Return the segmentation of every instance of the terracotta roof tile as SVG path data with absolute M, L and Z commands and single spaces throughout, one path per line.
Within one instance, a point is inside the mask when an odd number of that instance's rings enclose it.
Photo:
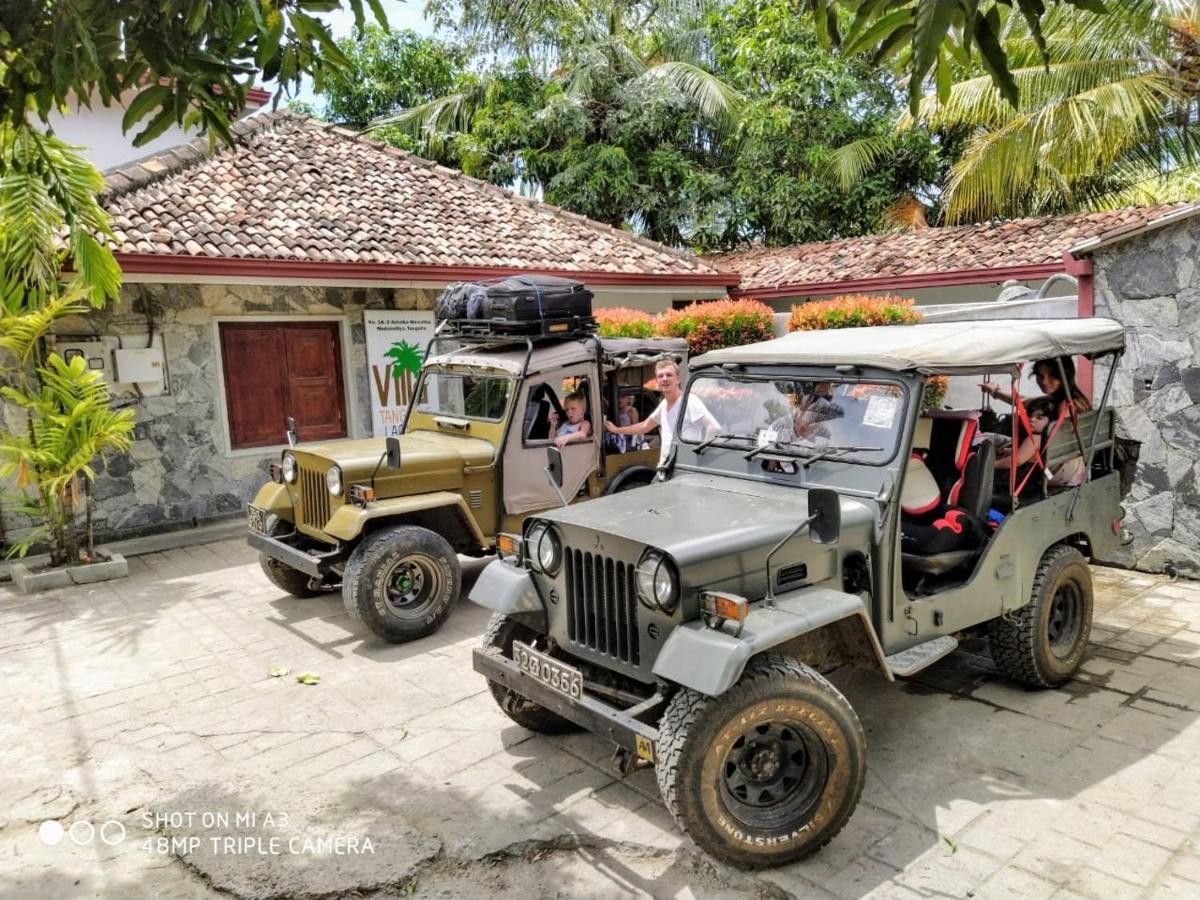
M 706 262 L 741 276 L 739 293 L 777 290 L 788 287 L 936 273 L 1060 263 L 1066 250 L 1086 239 L 1125 226 L 1146 222 L 1184 204 L 1167 205 L 1014 220 L 878 235 L 778 248 L 758 248 L 704 256 Z
M 108 173 L 105 201 L 121 251 L 173 255 L 336 262 L 351 260 L 382 263 L 599 272 L 713 277 L 718 272 L 709 261 L 510 192 L 347 131 L 285 112 L 250 117 L 235 123 L 236 149 L 224 147 L 210 154 L 206 141 L 194 141 L 155 157 Z

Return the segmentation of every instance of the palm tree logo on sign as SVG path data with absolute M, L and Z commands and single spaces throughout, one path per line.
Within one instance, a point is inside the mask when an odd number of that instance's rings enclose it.
M 411 399 L 414 382 L 423 362 L 424 354 L 421 348 L 404 340 L 394 342 L 383 355 L 392 361 L 383 367 L 382 374 L 378 366 L 372 366 L 377 390 L 381 405 L 385 407 L 389 405 L 389 398 L 394 387 L 394 405 L 405 407 Z

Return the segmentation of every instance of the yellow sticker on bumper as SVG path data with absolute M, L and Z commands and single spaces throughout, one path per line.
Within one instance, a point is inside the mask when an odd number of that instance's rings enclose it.
M 649 762 L 653 763 L 655 758 L 653 744 L 649 739 L 641 736 L 635 736 L 636 752 L 639 757 Z

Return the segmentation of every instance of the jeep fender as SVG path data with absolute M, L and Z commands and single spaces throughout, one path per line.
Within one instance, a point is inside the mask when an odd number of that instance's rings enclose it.
M 499 558 L 484 567 L 468 595 L 471 602 L 520 621 L 544 633 L 548 629 L 545 608 L 527 570 L 512 566 Z
M 718 696 L 733 686 L 752 657 L 807 635 L 830 629 L 829 640 L 854 646 L 838 646 L 860 664 L 879 669 L 890 681 L 892 677 L 860 596 L 828 588 L 810 587 L 779 595 L 772 609 L 759 602 L 750 611 L 738 636 L 727 630 L 710 628 L 700 619 L 676 628 L 669 636 L 653 668 L 655 676 L 711 696 Z M 804 652 L 795 654 L 801 662 L 807 661 Z
M 435 510 L 446 511 L 458 519 L 476 544 L 481 547 L 491 547 L 491 542 L 486 540 L 462 497 L 453 492 L 433 492 L 410 496 L 390 498 L 371 502 L 364 508 L 351 503 L 344 504 L 336 509 L 323 530 L 327 534 L 342 541 L 356 540 L 373 520 L 397 519 L 412 514 Z M 450 544 L 458 546 L 459 542 L 451 540 Z
M 294 516 L 292 503 L 285 485 L 269 481 L 259 489 L 251 503 L 254 506 L 291 521 Z

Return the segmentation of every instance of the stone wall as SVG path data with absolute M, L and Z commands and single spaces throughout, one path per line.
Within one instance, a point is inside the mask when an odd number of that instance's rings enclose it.
M 1095 255 L 1095 314 L 1114 317 L 1127 326 L 1127 350 L 1117 370 L 1112 399 L 1120 417 L 1122 434 L 1141 442 L 1140 461 L 1135 485 L 1125 504 L 1128 514 L 1124 523 L 1134 542 L 1120 550 L 1113 561 L 1147 571 L 1174 570 L 1191 577 L 1200 577 L 1200 271 L 1200 219 L 1194 219 L 1104 248 Z M 1097 367 L 1095 387 L 1098 396 L 1108 372 Z
M 104 540 L 201 523 L 238 514 L 265 480 L 265 464 L 277 451 L 232 456 L 226 452 L 219 375 L 221 363 L 213 321 L 215 317 L 294 316 L 345 317 L 350 335 L 349 347 L 343 347 L 352 378 L 345 388 L 351 437 L 369 436 L 371 416 L 362 310 L 367 309 L 432 309 L 436 290 L 205 284 L 126 284 L 119 301 L 102 311 L 59 323 L 58 334 L 131 336 L 133 346 L 145 346 L 149 319 L 164 341 L 170 388 L 169 395 L 129 400 L 136 412 L 135 442 L 129 454 L 112 460 L 95 483 L 97 540 Z M 18 538 L 25 523 L 6 508 L 5 533 L 10 540 Z M 11 428 L 14 410 L 5 410 Z

